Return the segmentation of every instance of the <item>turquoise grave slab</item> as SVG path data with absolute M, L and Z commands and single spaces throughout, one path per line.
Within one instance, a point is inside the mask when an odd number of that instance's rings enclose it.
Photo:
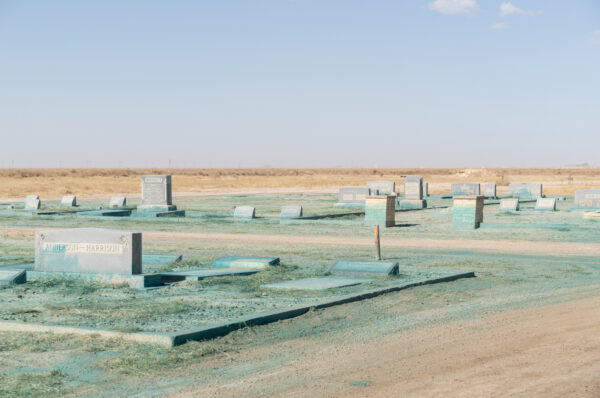
M 26 271 L 17 269 L 5 269 L 7 270 L 0 269 L 0 286 L 5 286 L 24 283 L 26 282 Z
M 371 281 L 369 279 L 361 278 L 339 277 L 317 277 L 313 278 L 307 278 L 280 282 L 263 285 L 260 287 L 276 289 L 287 289 L 310 290 L 324 290 L 334 288 L 338 288 L 356 285 Z
M 213 260 L 212 265 L 214 267 L 227 268 L 250 269 L 261 269 L 265 268 L 270 265 L 278 265 L 280 261 L 279 257 L 263 257 L 241 256 L 224 256 Z
M 334 274 L 348 275 L 349 274 L 368 274 L 387 275 L 398 274 L 399 270 L 399 263 L 394 261 L 360 260 L 339 260 L 329 269 L 329 273 Z

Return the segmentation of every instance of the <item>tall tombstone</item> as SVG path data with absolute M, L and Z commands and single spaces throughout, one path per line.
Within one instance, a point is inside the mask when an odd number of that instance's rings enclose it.
M 579 190 L 575 192 L 574 199 L 574 209 L 591 210 L 600 210 L 600 189 L 590 189 L 588 190 Z
M 62 197 L 60 205 L 62 206 L 69 207 L 73 207 L 77 206 L 76 196 L 74 195 L 68 195 Z
M 369 181 L 366 185 L 370 190 L 371 194 L 384 195 L 395 194 L 395 181 Z
M 518 198 L 521 200 L 533 200 L 538 198 L 543 197 L 543 187 L 541 183 L 510 183 L 509 186 L 509 196 Z
M 483 196 L 486 198 L 490 198 L 494 199 L 497 197 L 496 190 L 496 184 L 494 183 L 487 183 L 483 184 Z
M 555 198 L 538 198 L 536 202 L 535 209 L 536 210 L 556 211 L 556 207 L 557 199 Z
M 421 209 L 426 207 L 426 201 L 423 200 L 423 178 L 420 176 L 406 176 L 404 182 L 404 198 L 400 202 L 400 209 Z
M 31 211 L 35 211 L 41 208 L 41 202 L 38 195 L 27 195 L 25 199 L 24 204 L 25 210 Z
M 137 207 L 138 212 L 164 212 L 176 210 L 178 208 L 172 204 L 172 192 L 171 175 L 146 175 L 141 178 L 142 186 L 142 197 L 141 204 Z
M 453 228 L 459 230 L 464 230 L 477 229 L 483 221 L 483 213 L 484 197 L 480 195 L 472 196 L 456 196 L 453 200 Z
M 451 196 L 476 196 L 480 195 L 480 183 L 451 183 Z
M 381 227 L 391 227 L 395 225 L 395 211 L 396 195 L 389 195 L 385 196 L 379 195 L 377 196 L 368 196 L 365 200 L 365 224 L 370 226 L 377 225 Z
M 338 200 L 340 204 L 365 204 L 365 198 L 371 195 L 371 190 L 367 187 L 343 187 L 339 189 L 339 198 Z
M 142 234 L 138 233 L 98 228 L 74 228 L 69 229 L 42 231 L 35 231 L 35 271 L 52 272 L 86 273 L 107 274 L 142 274 Z

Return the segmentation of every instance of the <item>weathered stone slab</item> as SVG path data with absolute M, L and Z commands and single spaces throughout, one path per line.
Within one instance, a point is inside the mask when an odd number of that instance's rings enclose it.
M 536 210 L 541 210 L 556 211 L 556 205 L 557 199 L 555 198 L 538 198 L 536 202 L 535 209 Z
M 497 197 L 496 192 L 496 184 L 492 183 L 487 183 L 483 184 L 483 196 L 486 198 L 490 198 L 494 199 Z
M 62 197 L 60 205 L 62 206 L 73 207 L 77 206 L 76 197 L 75 195 L 68 195 Z
M 453 225 L 454 229 L 461 230 L 477 229 L 483 221 L 483 213 L 484 197 L 479 195 L 477 196 L 455 196 L 453 203 Z
M 420 176 L 406 176 L 404 182 L 404 200 L 423 200 L 423 178 Z
M 375 194 L 380 195 L 387 195 L 395 193 L 395 181 L 369 181 L 366 185 L 371 190 L 371 194 Z
M 235 206 L 233 217 L 235 218 L 250 219 L 254 219 L 255 217 L 255 208 L 251 206 L 237 206 L 236 208 Z
M 96 228 L 76 228 L 70 229 L 43 231 L 36 231 L 35 238 L 35 271 L 54 272 L 125 274 L 140 274 L 142 270 L 142 234 L 115 230 Z
M 451 196 L 476 196 L 480 195 L 480 183 L 451 183 Z
M 324 290 L 334 288 L 338 288 L 356 285 L 370 281 L 371 279 L 342 277 L 319 277 L 315 278 L 309 278 L 286 281 L 262 285 L 263 288 L 282 289 L 313 290 Z
M 517 198 L 506 198 L 500 200 L 499 209 L 499 211 L 518 211 L 519 209 L 519 199 Z
M 31 211 L 35 211 L 41 208 L 41 202 L 38 195 L 27 195 L 24 202 L 25 210 Z
M 115 196 L 111 198 L 109 203 L 109 207 L 113 208 L 116 207 L 122 207 L 126 206 L 126 197 L 124 196 Z
M 339 189 L 339 203 L 343 203 L 346 204 L 350 203 L 357 204 L 364 204 L 366 196 L 370 196 L 371 192 L 370 188 L 366 187 L 343 187 Z
M 264 257 L 242 256 L 224 256 L 213 260 L 212 265 L 214 267 L 226 268 L 249 269 L 263 269 L 271 265 L 278 265 L 280 261 L 279 257 Z
M 398 274 L 399 270 L 399 263 L 392 261 L 380 261 L 372 260 L 374 261 L 362 260 L 339 260 L 329 269 L 329 273 L 333 274 L 350 275 L 354 275 L 358 274 L 362 275 L 366 274 L 381 275 L 385 276 L 386 275 Z
M 365 200 L 365 225 L 378 225 L 381 227 L 391 227 L 395 225 L 395 211 L 396 195 L 389 195 L 385 196 L 368 196 Z
M 8 270 L 0 269 L 0 286 L 6 286 L 16 284 L 21 284 L 26 282 L 26 271 L 17 269 Z
M 183 280 L 188 280 L 199 281 L 204 279 L 213 277 L 236 276 L 242 276 L 251 275 L 260 271 L 256 269 L 252 270 L 252 269 L 245 270 L 241 269 L 197 269 L 195 270 L 176 271 L 168 272 L 162 272 L 161 274 L 163 283 L 175 282 Z
M 510 183 L 509 186 L 509 196 L 516 197 L 522 200 L 533 200 L 544 196 L 542 192 L 543 188 L 541 183 Z
M 588 190 L 579 190 L 575 192 L 574 199 L 574 208 L 576 209 L 595 210 L 600 209 L 600 189 L 590 189 Z
M 302 216 L 302 206 L 298 205 L 284 205 L 286 206 L 282 206 L 280 214 L 280 219 L 292 219 L 301 218 Z

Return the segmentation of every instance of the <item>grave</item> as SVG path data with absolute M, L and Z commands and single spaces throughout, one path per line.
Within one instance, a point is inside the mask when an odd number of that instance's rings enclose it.
M 395 211 L 396 195 L 388 195 L 386 196 L 368 196 L 365 200 L 365 225 L 378 225 L 381 227 L 393 227 L 395 224 Z
M 454 229 L 461 230 L 477 229 L 483 221 L 483 212 L 484 198 L 480 195 L 475 196 L 455 196 L 453 202 L 453 225 Z
M 177 210 L 176 206 L 172 204 L 172 187 L 170 175 L 146 175 L 141 177 L 142 189 L 142 199 L 141 203 L 137 208 L 135 216 L 144 217 L 181 217 L 185 216 L 185 211 Z
M 404 198 L 400 201 L 399 208 L 403 210 L 410 209 L 422 209 L 427 207 L 427 203 L 423 199 L 423 178 L 420 176 L 406 176 L 404 182 Z
M 519 209 L 519 199 L 517 198 L 505 198 L 500 200 L 499 209 L 499 211 L 518 211 Z
M 535 210 L 539 210 L 556 211 L 556 205 L 557 199 L 555 198 L 538 198 L 536 202 L 535 209 Z
M 483 194 L 484 198 L 496 199 L 497 198 L 496 189 L 496 184 L 492 183 L 486 183 L 484 184 L 483 185 Z
M 387 195 L 395 193 L 395 182 L 391 181 L 369 181 L 366 185 L 371 190 L 371 194 L 378 195 Z
M 313 290 L 324 290 L 334 288 L 338 288 L 356 285 L 371 281 L 369 280 L 371 279 L 343 277 L 315 277 L 311 278 L 308 278 L 272 283 L 260 286 L 263 288 L 282 289 Z
M 244 219 L 254 219 L 255 217 L 255 208 L 250 206 L 236 206 L 234 210 L 233 218 Z
M 0 286 L 7 286 L 17 284 L 21 284 L 26 282 L 26 271 L 21 269 L 0 269 Z
M 123 207 L 126 206 L 126 197 L 124 196 L 115 196 L 110 199 L 109 206 L 111 208 L 119 207 Z
M 596 210 L 600 209 L 600 189 L 590 189 L 588 190 L 581 190 L 575 191 L 574 200 L 574 209 L 592 210 Z
M 213 260 L 212 265 L 213 267 L 226 268 L 251 269 L 263 269 L 271 265 L 278 265 L 280 261 L 279 257 L 264 257 L 242 256 L 223 256 Z
M 75 195 L 68 195 L 62 197 L 60 205 L 62 206 L 69 207 L 75 207 L 77 206 L 76 197 Z
M 542 192 L 543 188 L 541 183 L 512 183 L 508 185 L 509 191 L 509 196 L 518 198 L 521 200 L 536 200 L 537 198 L 544 197 Z
M 369 274 L 386 276 L 398 274 L 399 270 L 399 263 L 392 261 L 379 261 L 375 260 L 371 261 L 363 260 L 338 260 L 329 270 L 329 274 L 352 275 L 360 275 Z
M 480 195 L 480 183 L 451 183 L 451 196 L 476 196 Z
M 364 207 L 365 203 L 365 198 L 371 195 L 371 191 L 370 188 L 364 187 L 343 187 L 339 189 L 339 194 L 338 203 L 335 204 L 334 207 Z
M 25 210 L 30 211 L 35 211 L 41 208 L 41 202 L 38 195 L 27 195 L 24 202 Z
M 187 270 L 167 272 L 161 272 L 162 282 L 165 283 L 171 283 L 186 280 L 199 281 L 208 278 L 230 276 L 242 276 L 251 275 L 260 271 L 255 269 L 241 270 L 243 269 L 196 269 L 194 270 Z
M 284 205 L 286 206 L 282 206 L 280 214 L 280 219 L 292 219 L 301 218 L 302 216 L 302 206 L 298 205 Z
M 132 211 L 128 209 L 100 209 L 98 210 L 93 210 L 78 212 L 76 216 L 101 217 L 107 216 L 116 217 L 125 217 L 131 215 Z
M 428 182 L 423 182 L 423 197 L 429 197 L 428 186 Z

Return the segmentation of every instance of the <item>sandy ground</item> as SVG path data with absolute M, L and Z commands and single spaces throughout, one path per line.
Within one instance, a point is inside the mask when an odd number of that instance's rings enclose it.
M 172 396 L 178 397 L 207 396 L 260 396 L 268 387 L 270 396 L 302 397 L 381 397 L 404 396 L 427 397 L 452 396 L 480 397 L 485 396 L 600 397 L 600 291 L 595 291 L 592 298 L 549 306 L 509 312 L 466 323 L 458 323 L 406 333 L 392 333 L 379 340 L 366 343 L 349 341 L 344 346 L 334 343 L 296 340 L 237 353 L 241 365 L 248 360 L 257 362 L 256 371 L 228 383 L 199 388 L 194 386 Z M 270 365 L 267 359 L 277 356 L 293 357 L 297 359 L 278 365 Z

